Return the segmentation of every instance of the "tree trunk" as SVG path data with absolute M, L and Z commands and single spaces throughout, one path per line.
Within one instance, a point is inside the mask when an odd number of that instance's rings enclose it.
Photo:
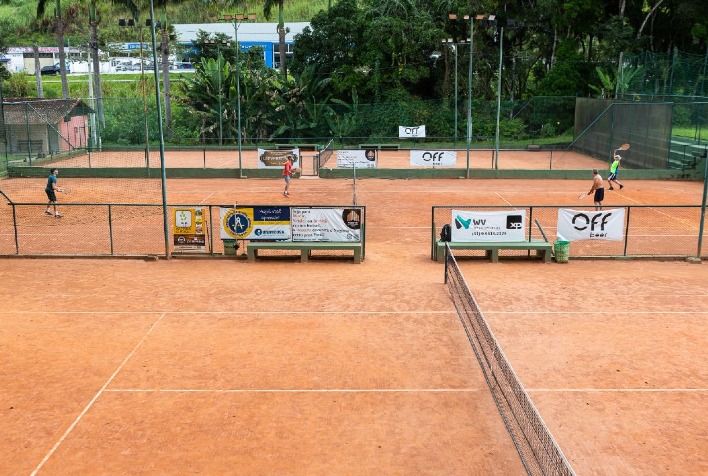
M 652 8 L 650 11 L 646 16 L 639 29 L 638 30 L 637 34 L 636 39 L 640 39 L 642 35 L 643 30 L 645 27 L 647 22 L 653 15 L 656 10 L 663 2 L 663 0 L 659 0 Z
M 172 136 L 171 120 L 172 121 L 170 88 L 169 73 L 169 35 L 165 25 L 161 30 L 161 43 L 162 63 L 163 85 L 164 107 L 165 116 L 164 120 L 167 138 L 171 140 Z
M 62 96 L 65 100 L 70 97 L 66 68 L 66 56 L 64 46 L 64 26 L 61 14 L 61 0 L 56 0 L 56 34 L 58 46 L 59 59 L 62 90 Z
M 38 45 L 34 43 L 33 48 L 33 53 L 35 70 L 36 88 L 38 98 L 44 98 L 42 81 L 41 74 L 41 66 L 39 56 Z

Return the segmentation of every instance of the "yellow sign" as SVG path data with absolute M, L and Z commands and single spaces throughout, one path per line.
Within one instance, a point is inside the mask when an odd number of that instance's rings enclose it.
M 205 221 L 203 208 L 197 208 L 178 208 L 174 210 L 174 230 L 173 228 L 175 250 L 191 250 L 206 251 L 206 237 L 207 225 Z

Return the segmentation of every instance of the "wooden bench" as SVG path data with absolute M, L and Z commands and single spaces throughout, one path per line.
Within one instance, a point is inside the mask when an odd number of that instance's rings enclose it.
M 363 258 L 363 248 L 361 242 L 296 242 L 288 241 L 270 242 L 250 241 L 247 247 L 247 255 L 249 261 L 255 261 L 258 255 L 258 250 L 301 250 L 301 262 L 308 262 L 311 250 L 352 250 L 353 254 L 354 263 L 360 263 Z
M 367 149 L 390 150 L 396 150 L 400 149 L 400 145 L 398 144 L 359 144 L 359 149 Z
M 487 257 L 493 262 L 498 262 L 499 258 L 498 253 L 500 249 L 519 250 L 535 250 L 537 255 L 546 262 L 551 262 L 551 257 L 552 243 L 541 240 L 531 240 L 533 241 L 509 242 L 446 242 L 452 250 L 458 249 L 475 250 L 486 250 Z M 436 257 L 438 262 L 444 262 L 445 256 L 445 242 L 436 239 Z

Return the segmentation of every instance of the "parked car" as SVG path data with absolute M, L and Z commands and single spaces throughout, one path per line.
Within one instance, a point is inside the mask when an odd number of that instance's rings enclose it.
M 41 68 L 40 73 L 42 75 L 53 75 L 60 74 L 61 70 L 59 64 L 54 64 L 56 65 L 45 66 Z

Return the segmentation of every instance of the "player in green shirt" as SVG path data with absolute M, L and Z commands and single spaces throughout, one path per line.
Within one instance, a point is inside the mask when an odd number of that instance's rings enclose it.
M 612 184 L 613 182 L 619 185 L 621 191 L 622 187 L 623 189 L 623 184 L 618 181 L 617 178 L 618 169 L 620 164 L 621 159 L 622 159 L 620 155 L 616 154 L 614 156 L 614 160 L 610 167 L 610 175 L 608 176 L 609 190 L 614 190 Z

